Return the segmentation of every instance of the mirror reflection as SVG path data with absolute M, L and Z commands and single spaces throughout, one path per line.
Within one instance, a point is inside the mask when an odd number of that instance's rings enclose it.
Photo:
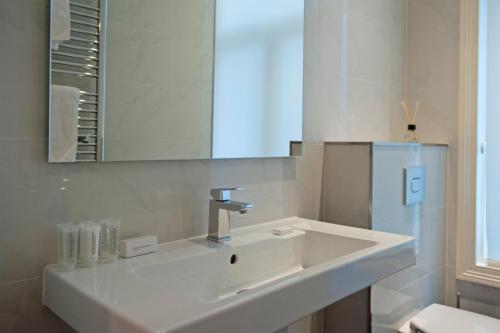
M 108 6 L 106 66 L 106 101 L 103 140 L 103 160 L 193 159 L 191 158 L 205 159 L 210 158 L 212 91 L 213 52 L 214 0 L 184 1 L 175 0 L 141 1 L 108 0 Z
M 49 162 L 161 160 L 290 156 L 290 143 L 302 140 L 303 38 L 303 0 L 276 0 L 271 2 L 263 0 L 70 0 L 67 7 L 64 1 L 53 0 L 51 20 L 51 87 Z
M 290 142 L 302 140 L 303 42 L 303 0 L 253 0 L 218 0 L 216 11 L 216 50 L 214 86 L 213 158 L 240 157 L 262 157 L 289 156 Z

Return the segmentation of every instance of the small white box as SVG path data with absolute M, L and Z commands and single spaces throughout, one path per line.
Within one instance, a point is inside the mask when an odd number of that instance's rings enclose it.
M 272 230 L 273 234 L 278 236 L 282 236 L 287 235 L 293 233 L 294 229 L 290 227 L 286 227 L 286 226 L 284 227 L 277 227 Z
M 157 236 L 149 235 L 150 236 L 145 236 L 134 238 L 124 240 L 120 241 L 119 252 L 120 252 L 120 256 L 124 258 L 128 258 L 143 255 L 145 254 L 157 252 L 158 248 L 158 241 Z

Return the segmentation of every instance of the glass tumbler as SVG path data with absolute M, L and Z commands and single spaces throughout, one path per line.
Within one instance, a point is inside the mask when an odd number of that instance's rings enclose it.
M 99 261 L 109 262 L 116 261 L 119 256 L 119 247 L 120 235 L 119 237 L 121 221 L 117 219 L 103 219 L 99 221 L 101 225 L 101 230 L 99 252 Z
M 58 239 L 58 250 L 60 263 L 64 269 L 70 271 L 75 269 L 77 262 L 77 257 L 79 233 L 79 227 L 75 225 L 69 224 L 64 224 L 59 226 L 58 227 L 59 236 Z

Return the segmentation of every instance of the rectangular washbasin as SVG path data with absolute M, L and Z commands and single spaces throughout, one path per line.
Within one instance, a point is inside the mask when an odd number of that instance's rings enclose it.
M 373 241 L 351 238 L 304 229 L 296 226 L 291 234 L 283 236 L 275 236 L 269 231 L 253 233 L 246 241 L 236 246 L 220 246 L 219 250 L 205 254 L 159 263 L 151 263 L 135 269 L 133 273 L 144 279 L 160 285 L 165 288 L 181 288 L 190 291 L 197 301 L 214 302 L 245 292 L 270 282 L 278 280 L 306 269 L 343 256 L 376 245 Z
M 410 237 L 341 226 L 297 218 L 281 220 L 232 230 L 233 239 L 225 244 L 214 244 L 200 237 L 162 244 L 158 253 L 68 272 L 61 271 L 56 265 L 48 266 L 44 273 L 44 303 L 69 324 L 80 332 L 208 332 L 271 333 L 346 296 L 371 285 L 383 278 L 415 263 L 414 240 Z M 287 226 L 293 229 L 292 233 L 283 236 L 273 235 L 272 229 L 281 226 Z

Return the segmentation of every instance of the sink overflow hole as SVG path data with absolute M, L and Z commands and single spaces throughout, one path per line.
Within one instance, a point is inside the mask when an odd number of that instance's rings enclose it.
M 238 260 L 238 256 L 235 254 L 233 254 L 230 258 L 230 264 L 232 265 L 236 264 Z
M 237 295 L 250 291 L 250 289 L 241 289 L 243 290 L 239 290 L 237 293 Z

